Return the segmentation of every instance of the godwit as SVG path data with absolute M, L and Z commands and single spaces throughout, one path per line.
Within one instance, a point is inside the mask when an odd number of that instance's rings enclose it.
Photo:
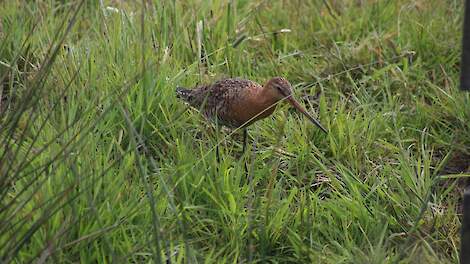
M 243 128 L 244 132 L 243 149 L 245 149 L 247 134 L 246 127 L 258 120 L 270 116 L 274 111 L 278 101 L 285 99 L 293 106 L 302 113 L 313 123 L 320 128 L 323 132 L 327 133 L 327 130 L 314 118 L 293 98 L 292 87 L 290 83 L 285 79 L 281 77 L 274 77 L 263 86 L 253 81 L 235 78 L 236 79 L 226 79 L 220 80 L 212 84 L 199 86 L 193 89 L 189 89 L 178 87 L 176 90 L 177 97 L 182 99 L 201 112 L 207 119 L 230 128 Z

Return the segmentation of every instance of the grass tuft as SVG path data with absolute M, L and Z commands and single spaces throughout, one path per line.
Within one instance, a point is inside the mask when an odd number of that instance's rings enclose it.
M 364 263 L 456 263 L 458 258 L 462 183 L 470 174 L 470 96 L 458 90 L 462 1 L 415 0 L 379 1 L 230 1 L 32 1 L 5 0 L 0 9 L 0 262 L 84 262 L 223 263 L 227 262 Z M 206 123 L 200 115 L 176 99 L 173 91 L 176 86 L 191 87 L 226 77 L 245 77 L 261 83 L 276 75 L 286 77 L 295 87 L 295 95 L 329 130 L 327 136 L 283 103 L 273 116 L 250 126 L 248 152 L 241 153 L 241 133 L 218 131 Z M 222 161 L 217 164 L 215 150 L 218 144 Z

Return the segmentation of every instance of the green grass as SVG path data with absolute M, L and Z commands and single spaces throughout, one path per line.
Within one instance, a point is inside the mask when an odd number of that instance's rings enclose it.
M 458 90 L 463 1 L 418 0 L 376 1 L 264 1 L 260 0 L 162 1 L 26 1 L 5 0 L 0 6 L 0 147 L 0 262 L 109 263 L 121 262 L 224 263 L 252 262 L 297 263 L 456 263 L 458 259 L 462 178 L 470 176 L 470 96 Z M 192 86 L 231 76 L 248 78 L 263 83 L 272 76 L 284 76 L 295 86 L 295 94 L 329 131 L 327 136 L 287 106 L 279 107 L 274 115 L 250 127 L 250 150 L 241 155 L 241 133 L 224 131 L 219 134 L 194 110 L 189 110 L 174 97 L 175 86 Z M 220 141 L 221 163 L 216 163 L 215 148 Z M 243 169 L 246 161 L 249 168 L 249 176 Z

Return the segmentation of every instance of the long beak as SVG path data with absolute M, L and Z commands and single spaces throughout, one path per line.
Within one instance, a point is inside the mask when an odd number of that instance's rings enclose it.
M 290 97 L 287 98 L 287 99 L 292 106 L 293 106 L 299 111 L 303 114 L 314 124 L 321 129 L 324 133 L 328 133 L 326 129 L 314 118 L 295 100 L 292 96 Z

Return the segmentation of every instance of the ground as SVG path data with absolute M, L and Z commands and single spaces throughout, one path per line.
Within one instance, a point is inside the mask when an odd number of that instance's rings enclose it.
M 388 1 L 357 0 L 269 1 L 258 0 L 170 1 L 33 1 L 5 0 L 0 7 L 0 220 L 0 259 L 4 262 L 94 263 L 99 262 L 192 262 L 357 263 L 456 263 L 458 259 L 462 185 L 470 174 L 470 95 L 458 90 L 463 1 L 430 0 Z M 274 76 L 286 77 L 294 86 L 294 94 L 330 132 L 324 134 L 286 104 L 278 108 L 273 116 L 250 126 L 248 151 L 241 154 L 241 131 L 219 130 L 175 97 L 176 86 L 191 87 L 226 77 L 243 77 L 262 83 Z M 216 162 L 215 149 L 219 143 L 221 163 Z

